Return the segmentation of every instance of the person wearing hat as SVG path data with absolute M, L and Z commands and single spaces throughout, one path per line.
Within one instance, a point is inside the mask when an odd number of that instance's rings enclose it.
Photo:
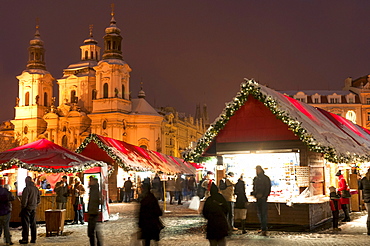
M 269 177 L 265 175 L 264 171 L 260 165 L 256 166 L 256 176 L 253 180 L 253 190 L 251 194 L 252 195 L 256 198 L 256 203 L 257 207 L 258 215 L 261 225 L 261 229 L 260 231 L 262 236 L 267 236 L 267 216 L 268 210 L 267 203 L 267 199 L 270 194 L 271 190 L 271 182 Z
M 214 173 L 211 171 L 207 171 L 207 174 L 205 179 L 202 183 L 202 187 L 205 189 L 204 200 L 208 198 L 210 195 L 210 190 L 211 186 L 214 181 Z
M 330 193 L 330 205 L 332 213 L 333 219 L 332 218 L 333 227 L 333 231 L 341 231 L 341 230 L 338 226 L 339 215 L 339 211 L 342 209 L 341 206 L 340 197 L 337 192 L 335 187 L 334 186 L 330 186 L 332 187 L 329 187 Z
M 342 192 L 345 190 L 349 190 L 347 183 L 343 175 L 340 170 L 336 173 L 336 175 L 338 178 L 338 192 L 340 196 L 341 194 L 340 203 L 341 201 L 341 206 L 345 216 L 342 222 L 349 222 L 350 220 L 349 209 L 350 199 L 342 196 Z
M 229 226 L 230 233 L 232 231 L 236 231 L 239 229 L 234 227 L 234 207 L 235 199 L 234 190 L 236 182 L 233 180 L 234 174 L 233 172 L 228 172 L 225 178 L 224 179 L 225 185 L 225 189 L 221 190 L 221 193 L 224 197 L 227 202 L 228 207 L 228 211 L 229 211 L 227 215 Z

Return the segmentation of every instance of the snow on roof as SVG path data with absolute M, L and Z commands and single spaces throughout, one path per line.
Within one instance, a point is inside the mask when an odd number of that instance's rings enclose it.
M 151 115 L 160 116 L 158 112 L 143 98 L 142 98 L 131 99 L 132 103 L 132 109 L 131 114 L 140 115 Z
M 89 67 L 93 67 L 97 65 L 97 61 L 79 61 L 81 62 L 74 63 L 69 65 L 67 69 L 64 70 L 77 70 L 83 68 Z
M 311 151 L 323 153 L 325 159 L 335 163 L 363 162 L 370 160 L 370 135 L 368 131 L 339 116 L 331 114 L 321 109 L 316 108 L 287 96 L 267 87 L 261 85 L 252 80 L 247 80 L 241 84 L 241 89 L 233 100 L 228 103 L 226 107 L 220 115 L 209 128 L 193 149 L 187 152 L 185 160 L 193 160 L 198 158 L 211 143 L 228 121 L 241 106 L 246 102 L 248 95 L 252 95 L 266 106 L 279 119 L 289 126 L 289 129 L 305 143 Z

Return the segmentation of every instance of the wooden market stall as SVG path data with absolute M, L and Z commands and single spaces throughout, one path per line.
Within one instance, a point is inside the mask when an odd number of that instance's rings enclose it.
M 112 173 L 109 178 L 109 196 L 112 201 L 119 201 L 119 190 L 117 186 L 117 177 L 118 169 L 121 168 L 125 171 L 142 171 L 161 172 L 165 174 L 174 174 L 178 173 L 187 174 L 196 174 L 196 169 L 191 164 L 181 159 L 163 154 L 152 150 L 148 150 L 122 141 L 94 134 L 90 134 L 79 147 L 76 152 L 88 157 L 105 162 L 112 171 Z
M 106 167 L 105 163 L 98 161 L 89 158 L 73 152 L 58 145 L 53 143 L 46 139 L 41 139 L 34 142 L 5 151 L 0 153 L 0 173 L 6 184 L 10 185 L 12 191 L 16 198 L 13 202 L 13 208 L 11 222 L 20 222 L 19 212 L 21 207 L 20 205 L 21 193 L 25 185 L 24 180 L 26 176 L 31 176 L 37 182 L 40 177 L 46 178 L 51 185 L 50 189 L 40 189 L 41 197 L 41 201 L 36 214 L 37 221 L 45 221 L 45 210 L 52 209 L 56 209 L 56 194 L 52 191 L 57 181 L 60 181 L 63 175 L 71 176 L 77 173 L 81 173 L 86 170 L 96 167 Z M 68 197 L 66 207 L 65 220 L 74 220 L 74 213 L 71 201 L 71 197 Z
M 250 194 L 256 165 L 261 165 L 272 182 L 272 190 L 269 197 L 269 224 L 288 225 L 294 225 L 309 229 L 313 228 L 331 217 L 328 195 L 328 187 L 332 185 L 337 186 L 334 174 L 337 170 L 336 164 L 341 164 L 369 161 L 370 141 L 370 136 L 367 130 L 341 117 L 296 100 L 251 80 L 246 80 L 234 99 L 229 103 L 221 114 L 209 128 L 193 149 L 186 154 L 185 160 L 197 162 L 201 156 L 217 156 L 217 180 L 222 179 L 226 171 L 232 171 L 238 175 L 243 172 L 247 186 L 246 193 L 250 201 L 255 200 Z M 250 204 L 248 210 L 247 223 L 259 223 L 254 206 Z

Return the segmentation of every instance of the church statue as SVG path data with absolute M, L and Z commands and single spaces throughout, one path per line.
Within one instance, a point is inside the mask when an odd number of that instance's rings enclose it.
M 18 107 L 19 106 L 20 98 L 18 97 L 16 97 L 16 105 L 14 106 Z
M 39 95 L 38 94 L 35 98 L 35 104 L 38 105 L 39 105 L 39 101 L 38 103 L 39 99 Z

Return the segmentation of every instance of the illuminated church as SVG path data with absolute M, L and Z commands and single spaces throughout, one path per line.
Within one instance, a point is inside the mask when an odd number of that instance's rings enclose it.
M 206 105 L 202 108 L 198 105 L 195 117 L 187 116 L 177 112 L 174 108 L 170 107 L 155 109 L 145 100 L 145 93 L 142 88 L 139 92 L 137 98 L 130 98 L 130 67 L 123 58 L 121 45 L 122 37 L 112 11 L 110 24 L 105 30 L 103 53 L 94 37 L 90 26 L 90 37 L 86 39 L 80 47 L 80 61 L 69 65 L 63 72 L 63 77 L 56 80 L 59 89 L 58 104 L 53 93 L 53 83 L 55 79 L 46 69 L 44 44 L 41 38 L 38 26 L 34 37 L 30 42 L 28 50 L 29 57 L 26 69 L 17 77 L 19 81 L 19 95 L 16 100 L 15 117 L 11 122 L 4 122 L 1 127 L 2 134 L 13 135 L 17 145 L 22 145 L 40 138 L 46 138 L 60 145 L 72 150 L 76 149 L 91 132 L 120 140 L 149 149 L 159 151 L 167 155 L 179 156 L 190 144 L 200 138 L 204 132 L 208 119 Z

